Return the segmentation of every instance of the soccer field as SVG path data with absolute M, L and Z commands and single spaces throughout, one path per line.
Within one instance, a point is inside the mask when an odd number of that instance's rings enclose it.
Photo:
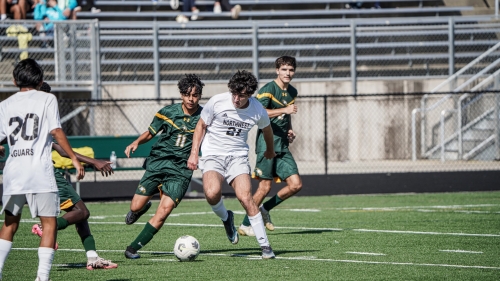
M 163 228 L 143 250 L 139 260 L 126 260 L 123 251 L 141 230 L 156 208 L 158 202 L 134 225 L 125 225 L 124 218 L 129 208 L 128 202 L 87 203 L 92 215 L 89 221 L 100 255 L 119 264 L 118 269 L 89 271 L 85 268 L 86 256 L 73 225 L 58 233 L 59 249 L 56 253 L 51 274 L 51 280 L 283 280 L 500 280 L 500 192 L 467 192 L 463 193 L 449 193 L 304 197 L 292 197 L 271 212 L 277 230 L 268 232 L 270 242 L 277 256 L 276 260 L 261 260 L 259 247 L 254 237 L 241 237 L 238 245 L 232 245 L 227 239 L 221 222 L 212 212 L 205 200 L 184 200 L 169 218 Z M 39 238 L 30 232 L 32 226 L 37 220 L 28 219 L 29 213 L 25 207 L 24 217 L 14 241 L 13 248 L 4 267 L 3 280 L 35 280 L 38 265 L 37 250 Z M 178 262 L 172 252 L 175 239 L 186 234 L 196 237 L 201 244 L 201 252 L 195 262 Z M 245 214 L 237 199 L 225 199 L 226 207 L 235 211 L 235 224 L 239 225 Z

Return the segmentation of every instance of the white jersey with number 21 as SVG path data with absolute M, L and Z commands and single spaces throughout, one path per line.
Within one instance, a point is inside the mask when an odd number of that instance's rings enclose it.
M 253 96 L 248 99 L 249 104 L 246 108 L 240 109 L 235 107 L 232 102 L 232 94 L 228 92 L 212 96 L 203 109 L 200 116 L 207 125 L 207 131 L 201 146 L 201 152 L 202 156 L 215 155 L 248 155 L 249 147 L 247 143 L 248 134 L 252 127 L 257 125 L 259 129 L 267 127 L 270 123 L 268 115 L 266 111 L 261 104 Z
M 51 154 L 53 140 L 50 132 L 54 129 L 61 127 L 57 101 L 54 95 L 39 91 L 33 90 L 17 93 L 0 103 L 0 140 L 7 138 L 9 146 L 9 155 L 4 169 L 3 190 L 3 195 L 56 192 L 58 191 L 54 176 Z

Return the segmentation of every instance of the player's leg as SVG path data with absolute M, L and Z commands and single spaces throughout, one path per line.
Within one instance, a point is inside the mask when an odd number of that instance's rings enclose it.
M 0 231 L 0 280 L 2 277 L 3 268 L 6 259 L 11 250 L 13 238 L 18 228 L 21 217 L 22 208 L 26 201 L 25 195 L 2 195 L 3 208 L 0 214 L 5 212 L 5 217 L 4 222 Z
M 154 216 L 150 219 L 141 232 L 131 244 L 127 248 L 125 252 L 125 258 L 134 259 L 140 258 L 140 255 L 136 252 L 148 244 L 153 238 L 155 234 L 159 231 L 174 208 L 177 207 L 184 196 L 190 184 L 190 179 L 179 177 L 171 176 L 167 181 L 162 184 L 161 193 L 161 198 L 160 203 Z
M 289 151 L 280 155 L 280 157 L 276 159 L 276 175 L 280 178 L 285 180 L 287 185 L 279 190 L 277 194 L 265 202 L 261 207 L 261 211 L 266 218 L 265 219 L 269 223 L 266 223 L 266 227 L 271 230 L 268 225 L 274 229 L 274 226 L 271 221 L 270 216 L 268 212 L 280 204 L 285 200 L 299 192 L 302 188 L 302 181 L 298 173 L 298 169 L 295 161 L 291 153 Z
M 200 159 L 200 167 L 203 173 L 203 187 L 206 199 L 213 211 L 222 221 L 224 225 L 227 237 L 232 244 L 237 244 L 240 239 L 234 226 L 234 215 L 232 211 L 226 209 L 222 199 L 222 184 L 224 180 L 225 169 L 224 164 L 224 157 L 204 157 Z
M 262 216 L 256 204 L 253 200 L 251 193 L 251 185 L 250 178 L 249 174 L 240 174 L 234 178 L 234 179 L 231 183 L 231 185 L 235 191 L 237 197 L 247 214 L 252 228 L 255 234 L 257 240 L 262 250 L 262 258 L 267 259 L 275 257 L 268 240 L 263 221 Z
M 159 188 L 161 187 L 164 176 L 165 178 L 165 173 L 162 172 L 150 171 L 147 170 L 144 174 L 138 186 L 131 202 L 130 209 L 126 216 L 125 221 L 128 225 L 135 223 L 142 215 L 148 211 L 151 206 L 151 202 L 150 201 L 153 195 L 159 192 Z
M 57 192 L 48 193 L 28 194 L 27 193 L 26 198 L 33 218 L 37 216 L 40 218 L 41 224 L 44 230 L 40 242 L 40 246 L 38 250 L 39 264 L 37 275 L 40 280 L 48 280 L 55 251 L 54 249 L 57 235 L 57 217 L 60 211 L 59 206 L 59 196 Z
M 253 177 L 259 180 L 259 185 L 253 196 L 253 199 L 257 206 L 259 206 L 270 191 L 271 187 L 272 180 L 275 175 L 275 160 L 281 156 L 277 155 L 274 159 L 268 159 L 264 157 L 264 153 L 262 152 L 257 154 L 256 161 L 256 168 L 255 166 Z M 255 236 L 249 220 L 248 216 L 245 216 L 238 230 L 239 234 L 246 236 Z M 269 223 L 267 217 L 263 217 L 266 228 Z

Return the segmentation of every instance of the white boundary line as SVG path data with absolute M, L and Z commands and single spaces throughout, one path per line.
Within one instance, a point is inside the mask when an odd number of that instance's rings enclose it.
M 488 237 L 500 237 L 500 234 L 485 234 L 463 233 L 454 233 L 436 232 L 414 231 L 388 230 L 364 229 L 353 229 L 331 228 L 320 228 L 298 227 L 274 227 L 277 229 L 302 230 L 332 231 L 345 231 L 366 232 L 383 233 L 406 234 L 429 235 L 438 235 L 461 236 Z M 203 227 L 223 227 L 223 224 L 199 224 L 177 223 L 166 223 L 163 225 L 174 226 Z M 125 222 L 97 222 L 89 221 L 89 224 L 104 224 L 108 225 L 112 224 L 117 225 L 125 225 Z M 26 223 L 38 223 L 38 220 L 27 219 L 25 220 L 21 220 L 21 222 Z M 145 225 L 145 222 L 137 222 L 133 225 Z
M 463 253 L 479 254 L 483 254 L 484 253 L 480 251 L 476 251 L 460 250 L 438 250 L 441 252 L 446 252 Z
M 276 259 L 281 260 L 289 260 L 312 261 L 328 262 L 347 263 L 374 264 L 393 265 L 423 266 L 434 267 L 464 268 L 473 269 L 487 269 L 500 270 L 500 267 L 485 266 L 467 265 L 438 264 L 419 263 L 403 262 L 385 262 L 371 261 L 349 260 L 323 259 L 319 259 L 315 257 L 281 257 L 277 256 Z M 255 255 L 235 254 L 225 254 L 203 253 L 203 252 L 199 255 L 208 256 L 240 257 L 241 257 L 253 260 L 262 258 Z M 140 253 L 163 254 L 173 254 L 172 252 L 150 251 L 139 251 Z M 78 249 L 58 249 L 58 251 L 68 251 L 81 252 L 84 250 Z M 12 250 L 30 250 L 34 251 L 39 249 L 37 248 L 12 248 Z M 99 250 L 99 252 L 123 252 L 123 250 Z M 155 258 L 149 260 L 158 261 L 162 259 Z M 64 264 L 59 266 L 65 266 Z
M 344 253 L 351 254 L 364 255 L 379 256 L 385 256 L 386 254 L 381 253 L 377 253 L 361 252 L 346 252 Z

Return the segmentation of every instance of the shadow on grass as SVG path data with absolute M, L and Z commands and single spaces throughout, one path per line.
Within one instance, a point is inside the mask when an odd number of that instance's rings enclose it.
M 268 233 L 269 236 L 269 234 L 274 235 L 292 235 L 301 234 L 299 235 L 306 234 L 321 234 L 331 232 L 342 232 L 345 230 L 328 230 L 324 229 L 326 230 L 306 230 L 302 231 L 286 232 L 272 233 Z
M 201 251 L 201 254 L 213 254 L 230 252 L 232 253 L 227 253 L 227 255 L 237 257 L 255 256 L 259 256 L 263 253 L 257 248 L 244 248 L 242 249 L 237 249 L 238 253 L 234 253 L 235 249 L 231 249 L 223 250 L 224 249 L 213 250 Z M 273 250 L 276 255 L 284 254 L 297 253 L 301 253 L 308 252 L 306 253 L 315 252 L 319 251 L 317 250 L 312 250 L 309 249 L 305 250 Z
M 86 267 L 86 264 L 80 263 L 67 263 L 69 264 L 58 265 L 54 265 L 56 271 L 68 271 L 69 269 L 76 268 L 82 268 Z

